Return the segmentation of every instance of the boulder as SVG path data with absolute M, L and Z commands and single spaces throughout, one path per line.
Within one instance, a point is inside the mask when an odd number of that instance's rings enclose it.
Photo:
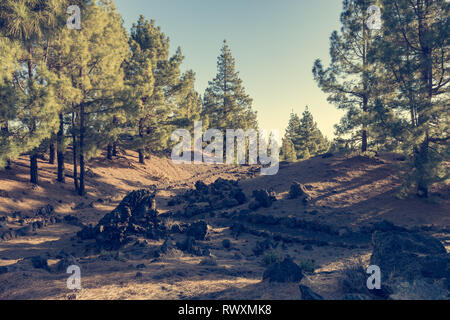
M 48 262 L 47 259 L 44 258 L 40 256 L 36 256 L 31 258 L 31 263 L 34 268 L 39 269 L 49 270 Z
M 198 221 L 200 222 L 193 223 L 187 230 L 187 235 L 197 240 L 201 241 L 205 240 L 206 235 L 208 230 L 208 225 L 203 221 Z
M 295 282 L 299 282 L 303 279 L 304 275 L 303 275 L 302 270 L 298 265 L 293 262 L 291 258 L 287 258 L 281 262 L 275 263 L 270 266 L 266 270 L 263 275 L 263 281 L 276 282 L 282 283 Z
M 382 276 L 386 279 L 391 276 L 409 279 L 417 279 L 425 277 L 438 279 L 448 277 L 450 257 L 445 248 L 439 240 L 433 237 L 414 232 L 398 230 L 384 231 L 375 231 L 372 236 L 373 250 L 371 258 L 371 264 L 379 266 L 381 270 Z
M 253 193 L 253 199 L 254 197 L 256 203 L 261 207 L 268 208 L 272 206 L 273 202 L 277 201 L 276 200 L 275 194 L 272 192 L 267 191 L 269 190 L 254 190 Z
M 311 301 L 316 300 L 324 300 L 324 298 L 310 289 L 309 287 L 302 285 L 299 286 L 299 287 L 301 294 L 301 299 L 303 300 L 307 300 Z

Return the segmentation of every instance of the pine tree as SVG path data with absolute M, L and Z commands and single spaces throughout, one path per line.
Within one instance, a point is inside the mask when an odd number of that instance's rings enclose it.
M 61 2 L 54 0 L 47 1 L 31 0 L 23 0 L 19 1 L 5 0 L 0 5 L 0 27 L 6 37 L 20 45 L 20 54 L 14 74 L 13 88 L 16 98 L 13 106 L 15 117 L 14 129 L 8 128 L 9 132 L 14 131 L 14 137 L 9 137 L 15 141 L 15 149 L 20 153 L 29 151 L 30 157 L 30 183 L 38 184 L 38 156 L 40 144 L 57 132 L 57 116 L 59 107 L 56 102 L 54 86 L 57 80 L 54 74 L 47 69 L 46 62 L 48 57 L 49 43 L 53 36 L 53 32 L 59 29 L 58 22 L 58 17 L 54 12 L 61 12 Z
M 306 160 L 310 158 L 327 152 L 329 148 L 329 143 L 318 128 L 308 107 L 307 106 L 301 118 L 293 112 L 291 113 L 289 122 L 283 142 L 288 144 L 292 143 L 295 153 L 296 159 Z
M 373 66 L 369 62 L 368 54 L 378 31 L 368 29 L 367 24 L 370 17 L 368 8 L 378 2 L 374 0 L 344 0 L 341 18 L 342 27 L 340 32 L 334 31 L 331 36 L 331 65 L 325 70 L 320 60 L 315 61 L 313 69 L 314 77 L 321 89 L 328 94 L 328 101 L 334 104 L 339 108 L 348 111 L 336 129 L 337 135 L 343 137 L 351 133 L 350 141 L 359 142 L 361 152 L 367 152 L 369 144 L 369 116 L 374 99 L 374 85 L 377 81 L 370 76 L 374 74 Z
M 17 157 L 21 151 L 17 142 L 13 139 L 14 135 L 9 128 L 9 122 L 16 119 L 16 113 L 17 109 L 15 107 L 17 101 L 14 89 L 13 78 L 13 74 L 16 69 L 16 65 L 19 59 L 20 47 L 18 43 L 11 41 L 0 33 L 0 169 L 8 166 L 11 158 Z
M 69 131 L 72 135 L 72 142 L 74 166 L 74 183 L 79 195 L 85 195 L 86 162 L 92 157 L 97 155 L 114 137 L 113 119 L 123 117 L 126 112 L 126 106 L 133 105 L 130 101 L 132 97 L 130 91 L 124 82 L 124 71 L 122 66 L 129 54 L 128 38 L 122 24 L 122 19 L 110 2 L 93 2 L 85 5 L 83 13 L 83 23 L 82 30 L 65 30 L 67 41 L 58 43 L 69 60 L 68 67 L 64 67 L 61 71 L 65 79 L 70 79 L 71 87 L 67 94 L 72 96 L 67 102 L 71 123 Z M 58 120 L 58 127 L 62 123 Z
M 288 126 L 285 133 L 285 140 L 288 140 L 292 142 L 295 150 L 296 158 L 297 160 L 297 151 L 300 150 L 301 144 L 301 139 L 299 131 L 300 126 L 301 122 L 300 118 L 297 114 L 292 111 L 290 115 Z
M 202 116 L 208 116 L 210 127 L 221 130 L 232 129 L 241 129 L 245 130 L 258 128 L 256 112 L 252 110 L 252 99 L 245 93 L 245 89 L 242 84 L 242 80 L 239 78 L 239 74 L 235 69 L 235 60 L 226 41 L 224 41 L 217 64 L 218 72 L 215 78 L 209 82 L 209 85 L 204 94 Z
M 435 0 L 431 1 L 421 0 L 414 1 L 400 0 L 384 1 L 383 3 L 383 21 L 385 26 L 383 35 L 379 38 L 373 51 L 373 60 L 382 66 L 383 78 L 385 85 L 378 99 L 376 119 L 382 134 L 393 136 L 411 160 L 411 166 L 409 172 L 409 185 L 416 187 L 418 196 L 428 197 L 430 183 L 448 178 L 448 168 L 443 164 L 449 157 L 449 133 L 450 128 L 449 105 L 449 29 L 450 4 L 444 0 Z
M 299 158 L 305 160 L 310 158 L 327 152 L 329 148 L 329 143 L 318 128 L 317 124 L 314 120 L 312 115 L 307 106 L 300 120 L 300 125 L 298 129 L 299 143 L 299 147 L 298 151 L 299 155 Z
M 138 150 L 140 163 L 145 164 L 145 155 L 151 152 L 164 150 L 168 145 L 171 132 L 171 119 L 175 106 L 177 92 L 176 87 L 180 80 L 180 65 L 183 60 L 182 52 L 179 48 L 173 57 L 169 57 L 169 40 L 153 20 L 148 22 L 142 15 L 137 23 L 132 26 L 130 42 L 133 56 L 127 68 L 128 81 L 133 81 L 134 73 L 148 79 L 148 84 L 144 87 L 140 84 L 139 93 L 140 107 L 136 119 L 136 132 L 134 144 Z
M 292 162 L 297 161 L 297 156 L 295 148 L 293 143 L 289 138 L 285 137 L 282 140 L 282 146 L 281 151 L 282 159 L 284 159 L 286 161 Z

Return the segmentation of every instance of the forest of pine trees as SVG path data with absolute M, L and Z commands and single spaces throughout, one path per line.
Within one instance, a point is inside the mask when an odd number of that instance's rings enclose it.
M 449 123 L 450 119 L 449 88 L 450 81 L 449 70 L 450 57 L 449 52 L 449 17 L 450 3 L 444 0 L 344 0 L 341 18 L 342 29 L 331 34 L 330 44 L 331 64 L 325 68 L 320 60 L 316 61 L 313 68 L 313 74 L 319 86 L 328 96 L 329 102 L 346 111 L 344 118 L 336 127 L 337 142 L 352 150 L 379 152 L 384 151 L 402 152 L 408 159 L 408 164 L 405 191 L 414 190 L 419 197 L 427 197 L 431 183 L 448 179 L 448 167 L 444 164 L 449 158 Z M 377 4 L 382 10 L 382 30 L 370 29 L 367 23 L 371 16 L 368 7 Z
M 217 73 L 202 97 L 195 89 L 195 73 L 191 70 L 181 73 L 181 66 L 184 58 L 180 47 L 171 55 L 169 39 L 155 23 L 141 16 L 129 32 L 124 28 L 122 18 L 111 1 L 65 0 L 1 0 L 0 9 L 0 168 L 8 168 L 12 160 L 25 155 L 29 158 L 30 183 L 39 184 L 38 158 L 48 154 L 48 161 L 57 167 L 57 182 L 67 183 L 65 168 L 69 163 L 73 168 L 71 179 L 78 194 L 85 195 L 86 164 L 88 160 L 105 152 L 107 159 L 113 159 L 122 149 L 136 150 L 143 165 L 151 153 L 169 151 L 173 143 L 169 138 L 175 128 L 193 129 L 194 121 L 199 120 L 212 129 L 258 129 L 257 115 L 237 71 L 230 47 L 224 42 L 218 58 Z M 332 144 L 361 152 L 400 151 L 408 158 L 406 189 L 415 189 L 418 196 L 427 197 L 431 183 L 448 178 L 448 169 L 444 163 L 449 157 L 449 29 L 449 2 L 444 0 L 344 0 L 341 18 L 342 29 L 331 34 L 330 63 L 326 67 L 319 59 L 314 63 L 313 76 L 321 90 L 328 96 L 328 101 L 346 112 L 336 128 L 337 140 Z M 301 118 L 292 112 L 281 150 L 282 158 L 288 161 L 304 160 L 329 151 L 330 144 L 320 131 L 307 107 Z M 83 13 L 83 29 L 73 30 L 66 27 L 68 5 L 78 5 Z M 369 16 L 368 7 L 377 4 L 382 10 L 382 30 L 374 30 L 368 27 Z

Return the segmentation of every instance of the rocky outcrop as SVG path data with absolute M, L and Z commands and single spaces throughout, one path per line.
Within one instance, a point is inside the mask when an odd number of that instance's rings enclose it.
M 382 278 L 395 277 L 401 277 L 407 279 L 432 278 L 439 279 L 448 277 L 450 257 L 445 248 L 438 239 L 422 234 L 398 229 L 389 231 L 375 231 L 372 236 L 373 250 L 371 258 L 371 264 L 379 266 L 382 274 Z
M 81 239 L 87 239 L 91 238 L 95 239 L 98 247 L 102 249 L 111 250 L 116 250 L 133 240 L 133 237 L 143 237 L 149 239 L 160 239 L 166 232 L 164 225 L 160 223 L 156 207 L 156 203 L 154 194 L 148 190 L 140 190 L 132 192 L 125 197 L 116 209 L 105 215 L 95 227 L 86 227 L 77 234 Z

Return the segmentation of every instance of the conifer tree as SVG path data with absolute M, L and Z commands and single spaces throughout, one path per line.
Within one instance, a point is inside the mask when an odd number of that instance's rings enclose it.
M 182 52 L 179 48 L 173 57 L 169 57 L 169 40 L 153 20 L 148 21 L 142 15 L 137 22 L 132 26 L 130 43 L 133 55 L 127 71 L 127 78 L 132 81 L 133 74 L 141 72 L 141 77 L 147 77 L 150 85 L 140 89 L 139 98 L 140 107 L 136 119 L 136 124 L 135 145 L 139 154 L 139 162 L 145 164 L 145 156 L 151 151 L 160 151 L 165 149 L 169 145 L 170 131 L 170 125 L 177 92 L 175 88 L 180 80 L 180 65 L 183 60 Z
M 209 84 L 204 95 L 202 116 L 208 116 L 211 128 L 222 130 L 229 129 L 257 129 L 258 127 L 256 112 L 252 110 L 252 100 L 246 92 L 238 73 L 235 69 L 235 60 L 226 41 L 224 41 L 218 61 L 217 65 L 218 71 L 216 76 Z
M 334 104 L 339 108 L 347 111 L 340 124 L 336 126 L 336 133 L 342 138 L 351 133 L 350 140 L 360 145 L 361 152 L 367 152 L 369 144 L 369 116 L 374 100 L 374 85 L 377 81 L 372 77 L 375 73 L 369 59 L 368 55 L 378 30 L 369 30 L 367 23 L 371 15 L 367 9 L 378 1 L 372 0 L 344 0 L 341 18 L 342 27 L 340 32 L 334 31 L 331 36 L 331 45 L 330 49 L 331 63 L 329 67 L 325 69 L 319 59 L 315 61 L 313 69 L 314 77 L 321 89 L 328 94 L 328 101 Z
M 300 121 L 300 125 L 298 129 L 299 143 L 299 147 L 298 152 L 299 158 L 305 160 L 310 158 L 324 153 L 328 151 L 329 147 L 329 143 L 318 128 L 317 124 L 314 120 L 312 115 L 307 106 L 304 112 Z
M 124 71 L 122 66 L 129 54 L 128 38 L 122 24 L 122 19 L 111 2 L 93 2 L 85 5 L 83 13 L 83 25 L 81 30 L 65 30 L 67 36 L 66 41 L 60 41 L 61 50 L 64 50 L 66 58 L 70 60 L 61 71 L 66 79 L 71 79 L 71 89 L 67 94 L 72 96 L 67 102 L 71 123 L 69 130 L 73 139 L 72 143 L 74 166 L 74 183 L 79 195 L 85 195 L 86 161 L 95 156 L 114 139 L 113 119 L 123 116 L 126 112 L 125 107 L 134 104 L 129 100 L 133 100 L 129 89 L 124 82 Z
M 282 145 L 288 144 L 286 146 L 288 149 L 291 142 L 295 152 L 295 157 L 296 159 L 306 160 L 317 155 L 325 153 L 329 148 L 329 143 L 318 128 L 308 107 L 307 106 L 301 118 L 293 112 L 291 113 L 289 122 Z
M 292 142 L 296 156 L 296 161 L 298 157 L 298 149 L 299 151 L 301 146 L 300 127 L 301 121 L 299 116 L 295 113 L 292 111 L 290 115 L 288 126 L 285 133 L 285 140 Z
M 20 56 L 17 62 L 16 68 L 13 72 L 14 79 L 13 88 L 16 99 L 13 105 L 15 118 L 14 128 L 8 128 L 9 133 L 13 132 L 14 137 L 8 137 L 15 141 L 15 148 L 19 153 L 30 152 L 30 182 L 38 185 L 38 153 L 42 142 L 49 138 L 57 131 L 57 116 L 59 107 L 55 97 L 55 84 L 58 80 L 53 73 L 48 70 L 46 63 L 48 56 L 49 45 L 54 31 L 58 29 L 58 16 L 54 12 L 61 12 L 62 1 L 52 0 L 48 1 L 30 0 L 22 0 L 18 1 L 6 0 L 0 3 L 0 27 L 6 37 L 20 45 Z
M 383 80 L 384 86 L 378 99 L 375 119 L 382 135 L 394 137 L 410 159 L 409 181 L 407 186 L 415 186 L 418 197 L 428 197 L 430 183 L 448 178 L 448 168 L 443 164 L 449 157 L 449 133 L 450 128 L 449 105 L 449 63 L 450 59 L 449 48 L 450 31 L 449 22 L 450 4 L 444 0 L 419 0 L 415 1 L 399 0 L 382 1 L 384 32 L 379 38 L 372 53 L 373 60 L 382 66 Z
M 295 148 L 293 143 L 289 138 L 285 137 L 282 139 L 282 143 L 281 154 L 283 160 L 291 162 L 297 161 L 297 156 Z

